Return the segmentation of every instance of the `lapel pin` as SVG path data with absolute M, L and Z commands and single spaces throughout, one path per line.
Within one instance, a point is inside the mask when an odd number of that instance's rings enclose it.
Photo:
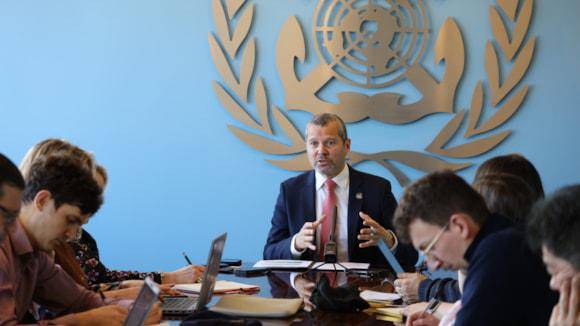
M 363 194 L 360 192 L 359 192 L 355 194 L 355 198 L 359 200 L 363 199 Z

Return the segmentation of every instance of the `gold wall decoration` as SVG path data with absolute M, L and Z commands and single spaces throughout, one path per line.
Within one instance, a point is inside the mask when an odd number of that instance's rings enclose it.
M 350 163 L 355 164 L 365 161 L 377 162 L 391 172 L 402 186 L 410 182 L 409 178 L 392 161 L 427 173 L 441 169 L 461 170 L 472 165 L 468 159 L 494 149 L 511 134 L 511 130 L 497 131 L 521 106 L 528 92 L 528 85 L 519 85 L 534 58 L 535 36 L 529 36 L 528 31 L 533 11 L 533 0 L 499 0 L 489 7 L 489 22 L 493 37 L 486 42 L 484 64 L 487 78 L 479 81 L 473 90 L 470 107 L 466 109 L 457 109 L 455 104 L 456 92 L 464 72 L 465 62 L 465 47 L 461 30 L 454 18 L 448 17 L 437 31 L 434 44 L 435 64 L 445 65 L 441 79 L 431 75 L 425 68 L 422 61 L 432 33 L 427 9 L 423 0 L 318 0 L 312 20 L 311 36 L 320 63 L 301 77 L 297 74 L 297 65 L 304 63 L 307 58 L 305 33 L 297 17 L 291 15 L 282 26 L 275 49 L 276 66 L 285 94 L 284 109 L 305 111 L 314 114 L 326 112 L 337 113 L 347 124 L 369 119 L 396 125 L 408 124 L 435 114 L 445 114 L 453 116 L 434 136 L 423 152 L 405 150 L 370 153 L 351 152 Z M 229 130 L 245 143 L 263 153 L 286 156 L 268 162 L 283 169 L 302 171 L 311 169 L 306 156 L 303 136 L 279 106 L 271 104 L 266 91 L 266 81 L 254 75 L 257 53 L 256 38 L 250 36 L 255 6 L 250 0 L 213 0 L 212 7 L 216 28 L 215 34 L 209 32 L 209 42 L 212 58 L 222 80 L 213 82 L 213 87 L 221 104 L 244 128 L 228 124 Z M 348 84 L 362 90 L 336 93 L 337 103 L 319 97 L 320 90 L 332 81 Z M 422 94 L 416 103 L 401 104 L 404 95 L 389 91 L 390 86 L 407 81 Z M 284 135 L 275 135 L 269 123 L 271 115 Z M 451 140 L 460 138 L 463 144 L 448 147 Z M 247 109 L 254 105 L 258 116 L 251 115 Z M 481 120 L 485 108 L 491 110 L 488 118 Z M 250 89 L 254 90 L 252 103 L 248 94 Z M 466 130 L 461 136 L 459 130 L 464 124 Z M 283 136 L 289 141 L 281 142 L 279 136 Z M 449 159 L 460 159 L 458 164 Z

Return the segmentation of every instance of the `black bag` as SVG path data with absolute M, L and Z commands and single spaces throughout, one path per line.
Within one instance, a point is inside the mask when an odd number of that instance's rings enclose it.
M 224 314 L 205 309 L 200 311 L 195 312 L 190 315 L 180 323 L 180 325 L 191 326 L 227 325 L 259 326 L 263 324 L 259 320 L 253 319 L 247 319 L 240 317 L 231 316 Z
M 346 285 L 335 288 L 331 287 L 328 279 L 326 275 L 323 275 L 313 290 L 310 300 L 315 305 L 317 309 L 322 310 L 340 312 L 357 312 L 369 308 L 369 304 L 360 297 L 360 292 L 356 285 Z

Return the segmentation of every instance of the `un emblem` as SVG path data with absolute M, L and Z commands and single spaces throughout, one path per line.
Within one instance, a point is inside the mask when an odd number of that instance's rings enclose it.
M 334 77 L 346 83 L 366 88 L 382 88 L 393 84 L 401 80 L 406 69 L 419 61 L 425 52 L 428 38 L 428 20 L 425 9 L 421 0 L 413 7 L 408 1 L 390 2 L 385 1 L 367 2 L 356 2 L 330 1 L 326 0 L 318 3 L 314 16 L 313 37 L 320 60 L 330 66 L 334 73 Z
M 317 114 L 327 112 L 338 114 L 347 124 L 370 119 L 389 125 L 408 124 L 437 113 L 450 115 L 450 120 L 436 132 L 424 151 L 397 150 L 374 153 L 351 152 L 350 165 L 371 160 L 388 169 L 404 187 L 410 180 L 393 162 L 427 173 L 441 169 L 461 170 L 471 165 L 469 159 L 496 148 L 511 134 L 510 130 L 497 130 L 519 110 L 528 92 L 528 85 L 521 83 L 533 59 L 536 37 L 528 35 L 533 9 L 533 0 L 500 0 L 489 6 L 489 22 L 492 34 L 485 47 L 484 62 L 486 77 L 481 79 L 472 90 L 470 106 L 465 109 L 456 109 L 455 97 L 465 66 L 465 45 L 461 31 L 454 18 L 449 17 L 436 29 L 430 26 L 428 11 L 422 0 L 319 0 L 313 13 L 311 37 L 314 43 L 319 64 L 309 71 L 297 73 L 298 68 L 307 58 L 305 32 L 297 17 L 290 15 L 281 28 L 275 50 L 276 68 L 285 93 L 284 110 L 270 102 L 266 90 L 266 81 L 254 74 L 257 52 L 256 37 L 249 37 L 256 6 L 249 0 L 213 0 L 213 15 L 217 31 L 208 35 L 212 59 L 222 79 L 212 84 L 221 104 L 240 125 L 228 125 L 229 130 L 241 140 L 260 152 L 283 156 L 279 159 L 267 159 L 270 163 L 281 168 L 296 171 L 310 170 L 302 133 L 283 111 L 299 110 Z M 320 97 L 320 90 L 334 80 L 362 91 L 336 92 L 337 102 Z M 411 103 L 402 100 L 405 95 L 393 92 L 392 86 L 402 81 L 410 83 L 422 94 L 418 101 Z M 429 38 L 434 36 L 434 64 L 444 66 L 444 73 L 437 77 L 429 72 L 423 60 L 428 48 Z M 275 135 L 269 121 L 271 116 L 282 132 Z M 461 144 L 449 146 L 452 139 Z M 278 141 L 283 135 L 288 141 Z

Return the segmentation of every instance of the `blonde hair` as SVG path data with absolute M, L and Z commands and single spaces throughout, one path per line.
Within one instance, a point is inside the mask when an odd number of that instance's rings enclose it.
M 34 145 L 26 154 L 20 164 L 19 168 L 25 180 L 28 180 L 30 176 L 30 170 L 32 165 L 39 160 L 44 159 L 50 156 L 65 156 L 72 157 L 79 160 L 82 164 L 94 174 L 95 173 L 96 165 L 93 155 L 75 145 L 65 140 L 52 138 L 49 138 Z

